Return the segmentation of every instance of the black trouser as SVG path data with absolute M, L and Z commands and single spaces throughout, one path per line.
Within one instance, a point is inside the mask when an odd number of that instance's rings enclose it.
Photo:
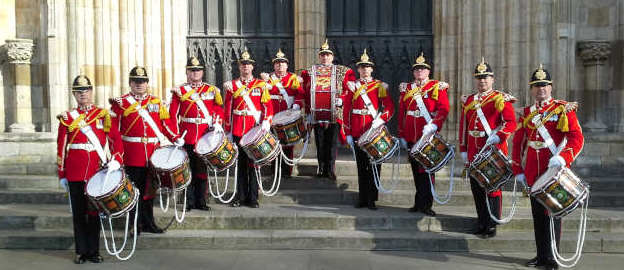
M 414 207 L 419 210 L 424 210 L 432 208 L 433 201 L 433 197 L 431 191 L 431 183 L 435 183 L 435 175 L 431 173 L 431 182 L 429 179 L 429 175 L 424 170 L 421 164 L 410 156 L 408 159 L 410 163 L 414 182 L 416 190 L 414 201 Z M 411 149 L 411 145 L 407 145 L 410 147 L 407 149 Z
M 237 164 L 238 168 L 237 191 L 235 196 L 235 200 L 240 202 L 247 203 L 253 203 L 257 202 L 258 196 L 258 184 L 256 176 L 255 169 L 253 166 L 254 161 L 248 157 L 246 153 L 240 145 L 239 142 L 241 138 L 234 136 L 233 138 L 239 149 L 238 162 Z
M 187 207 L 196 208 L 207 204 L 208 202 L 205 198 L 206 194 L 207 176 L 207 170 L 206 166 L 198 155 L 194 151 L 195 145 L 185 144 L 184 147 L 188 155 L 191 169 L 192 178 L 191 183 L 188 187 L 187 194 Z
M 94 207 L 90 206 L 90 203 L 85 193 L 85 182 L 69 182 L 69 189 L 71 205 L 74 236 L 75 244 L 75 250 L 76 254 L 90 256 L 97 254 L 99 249 L 100 219 Z M 89 210 L 90 214 L 87 213 Z
M 125 171 L 129 178 L 134 184 L 141 193 L 140 199 L 138 201 L 139 207 L 138 224 L 139 228 L 155 225 L 153 213 L 153 198 L 145 199 L 147 191 L 147 181 L 150 181 L 149 176 L 150 178 L 148 167 L 141 167 L 125 166 Z M 134 211 L 133 209 L 130 216 L 134 216 Z
M 319 164 L 318 171 L 323 174 L 326 174 L 330 172 L 334 173 L 334 169 L 337 152 L 337 141 L 339 132 L 339 128 L 338 124 L 327 124 L 325 129 L 322 124 L 315 124 L 314 127 L 314 132 L 317 155 L 318 163 Z
M 544 206 L 535 199 L 536 198 L 531 197 L 531 206 L 533 219 L 537 256 L 539 261 L 554 264 L 554 255 L 551 248 L 550 219 Z M 553 218 L 554 223 L 555 235 L 557 247 L 559 249 L 560 238 L 561 234 L 561 218 Z
M 289 165 L 284 162 L 282 162 L 281 166 L 282 176 L 290 177 L 292 175 L 292 171 L 293 167 Z M 292 160 L 294 155 L 294 146 L 284 146 L 283 145 L 282 150 L 286 156 Z
M 356 145 L 354 143 L 354 147 L 356 155 L 356 161 L 358 173 L 359 199 L 359 205 L 370 205 L 378 200 L 378 191 L 374 183 L 373 174 L 373 166 L 370 161 L 368 154 L 362 150 Z M 378 173 L 381 174 L 381 164 L 375 166 L 377 166 Z
M 471 189 L 473 196 L 478 217 L 479 228 L 492 228 L 499 224 L 490 217 L 485 199 L 487 198 L 489 201 L 491 213 L 497 218 L 500 219 L 501 215 L 501 196 L 490 197 L 486 195 L 486 191 L 479 184 L 476 180 L 470 177 L 470 181 Z

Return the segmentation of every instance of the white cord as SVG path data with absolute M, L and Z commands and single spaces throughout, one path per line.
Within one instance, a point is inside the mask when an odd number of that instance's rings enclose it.
M 105 247 L 108 253 L 112 256 L 114 256 L 123 261 L 128 260 L 132 256 L 136 249 L 137 235 L 138 235 L 137 226 L 139 207 L 139 203 L 136 199 L 135 213 L 133 229 L 134 233 L 133 238 L 133 244 L 132 249 L 129 254 L 125 257 L 120 256 L 121 252 L 124 250 L 126 243 L 128 232 L 129 211 L 126 214 L 126 223 L 124 237 L 124 241 L 121 247 L 118 250 L 116 247 L 113 229 L 112 226 L 112 217 L 105 218 L 102 216 L 100 216 L 102 233 L 104 239 Z M 108 221 L 110 230 L 112 247 L 112 252 L 109 248 L 107 238 L 102 220 L 105 219 Z M 139 198 L 140 192 L 137 190 L 135 194 L 135 198 Z
M 234 170 L 234 181 L 233 192 L 230 198 L 226 200 L 223 198 L 227 191 L 229 181 L 230 173 L 230 168 L 226 169 L 225 184 L 224 189 L 222 193 L 219 192 L 219 188 L 217 171 L 213 170 L 215 180 L 215 184 L 216 194 L 212 187 L 209 174 L 207 179 L 209 187 L 209 191 L 212 196 L 217 199 L 221 202 L 226 204 L 231 202 L 235 196 L 237 191 L 238 164 L 237 160 Z
M 585 202 L 581 208 L 581 216 L 579 222 L 579 230 L 577 236 L 577 243 L 575 253 L 571 258 L 565 258 L 558 252 L 554 230 L 554 219 L 549 212 L 550 224 L 551 249 L 554 255 L 554 258 L 558 265 L 565 268 L 571 268 L 575 266 L 579 261 L 581 257 L 586 234 L 586 228 L 588 207 L 589 195 L 588 195 Z M 565 262 L 571 262 L 571 264 L 565 264 Z
M 431 173 L 428 173 L 428 179 L 430 183 L 430 188 L 433 199 L 439 204 L 443 205 L 448 203 L 451 199 L 452 195 L 454 180 L 453 174 L 455 165 L 455 160 L 454 158 L 451 165 L 451 169 L 449 173 L 449 188 L 447 193 L 443 200 L 441 199 L 435 190 L 434 183 L 432 182 Z
M 266 196 L 270 197 L 276 195 L 279 189 L 279 187 L 281 183 L 281 159 L 277 157 L 275 159 L 275 165 L 273 181 L 271 188 L 267 191 L 264 188 L 262 182 L 261 167 L 262 166 L 253 168 L 255 169 L 256 179 L 258 183 L 258 185 L 263 195 Z M 278 149 L 281 153 L 281 145 L 277 145 Z
M 309 142 L 310 132 L 307 132 L 306 137 L 304 140 L 304 144 L 301 152 L 299 157 L 298 157 L 291 159 L 288 157 L 286 155 L 282 150 L 281 155 L 281 156 L 284 160 L 284 164 L 285 163 L 290 166 L 294 166 L 298 164 L 304 156 L 306 154 Z
M 378 163 L 370 159 L 371 164 L 373 173 L 373 180 L 375 185 L 379 192 L 387 194 L 392 192 L 395 189 L 399 182 L 398 169 L 395 169 L 395 167 L 400 167 L 400 161 L 401 151 L 399 146 L 399 142 L 397 138 L 393 137 L 394 144 L 396 148 L 394 151 L 393 155 L 395 155 L 395 162 L 392 163 L 391 184 L 391 189 L 385 189 L 381 183 L 381 178 L 379 170 L 377 169 L 377 165 L 382 165 L 383 162 Z
M 516 209 L 518 197 L 516 192 L 517 182 L 516 178 L 514 178 L 514 182 L 512 196 L 512 206 L 509 214 L 507 217 L 500 219 L 493 215 L 491 211 L 489 200 L 487 193 L 487 192 L 484 188 L 484 192 L 486 193 L 485 199 L 488 211 L 489 214 L 491 218 L 499 224 L 505 224 L 510 222 L 516 211 Z M 502 207 L 502 195 L 501 197 L 501 209 Z M 502 208 L 501 211 L 502 213 Z

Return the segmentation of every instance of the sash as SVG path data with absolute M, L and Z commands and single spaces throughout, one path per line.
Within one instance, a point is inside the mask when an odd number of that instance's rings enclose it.
M 279 90 L 280 92 L 287 104 L 287 108 L 291 108 L 291 107 L 293 103 L 293 98 L 289 96 L 287 92 L 281 82 L 279 78 L 274 74 L 272 74 L 271 78 L 275 85 Z
M 427 123 L 428 124 L 432 122 L 432 119 L 430 114 L 425 105 L 421 95 L 420 92 L 417 92 L 413 97 L 416 101 L 418 107 L 421 114 L 425 119 Z M 411 84 L 412 89 L 416 89 L 417 85 L 414 83 Z
M 192 93 L 190 97 L 197 105 L 207 121 L 209 126 L 212 126 L 212 117 L 209 113 L 203 101 L 199 96 L 200 95 L 196 93 Z M 188 85 L 184 85 L 184 89 L 188 92 L 192 91 L 192 90 Z
M 358 80 L 355 84 L 356 91 L 360 91 L 360 96 L 362 99 L 370 115 L 374 118 L 376 118 L 378 113 L 374 106 L 373 105 L 364 86 L 363 87 L 359 81 Z
M 531 120 L 531 121 L 537 128 L 537 130 L 540 135 L 544 140 L 545 143 L 553 155 L 557 155 L 559 151 L 555 145 L 553 140 L 547 129 L 545 127 L 541 122 L 541 116 L 538 112 Z M 534 105 L 530 107 L 530 111 L 533 112 L 536 110 L 536 106 Z
M 106 155 L 97 137 L 94 133 L 91 126 L 86 123 L 84 119 L 79 122 L 79 126 L 81 126 L 80 131 L 87 137 L 89 142 L 93 145 L 102 163 L 106 163 L 107 161 Z M 73 119 L 77 119 L 80 115 L 77 110 L 72 110 L 70 113 Z
M 251 111 L 251 114 L 254 118 L 257 125 L 260 121 L 260 113 L 255 107 L 250 97 L 249 98 L 249 94 L 252 89 L 248 89 L 248 91 L 246 91 L 240 95 L 243 99 L 247 106 L 249 111 Z M 236 83 L 237 89 L 246 88 L 246 86 L 243 86 L 239 79 L 238 81 L 237 79 Z
M 136 106 L 138 114 L 140 115 L 144 122 L 146 122 L 155 133 L 161 143 L 167 141 L 165 137 L 162 133 L 153 119 L 149 114 L 141 105 L 141 104 L 134 105 L 135 103 L 139 103 L 130 95 L 126 97 L 126 99 L 132 106 Z

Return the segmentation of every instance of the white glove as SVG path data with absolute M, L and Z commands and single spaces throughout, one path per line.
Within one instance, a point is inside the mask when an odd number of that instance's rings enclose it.
M 562 167 L 566 165 L 566 162 L 561 156 L 557 155 L 550 158 L 548 165 L 549 168 L 554 167 Z
M 265 81 L 269 81 L 269 74 L 264 72 L 262 73 L 260 73 L 260 77 Z
M 59 183 L 62 188 L 67 192 L 69 192 L 69 189 L 68 182 L 67 178 L 62 178 Z
M 438 128 L 436 124 L 432 123 L 429 123 L 423 127 L 423 135 L 428 135 L 428 134 L 436 132 Z
M 354 147 L 354 143 L 353 138 L 351 135 L 349 135 L 346 137 L 346 141 L 348 145 L 352 148 Z
M 377 118 L 373 120 L 372 125 L 373 128 L 376 128 L 384 124 L 385 122 L 384 120 L 380 118 Z
M 461 152 L 460 155 L 464 163 L 466 164 L 468 163 L 467 152 Z
M 343 100 L 340 98 L 335 98 L 335 106 L 340 107 L 344 106 L 343 105 Z
M 268 120 L 263 120 L 261 128 L 266 131 L 269 131 L 271 126 Z
M 299 104 L 293 104 L 292 107 L 292 109 L 296 110 L 300 110 L 300 108 Z
M 184 139 L 181 137 L 177 139 L 174 143 L 174 145 L 178 147 L 182 147 L 185 143 Z
M 493 134 L 489 136 L 486 141 L 486 144 L 491 145 L 499 144 L 501 140 L 497 134 Z
M 220 125 L 222 124 L 216 123 L 213 126 L 213 131 L 216 132 L 220 133 L 224 132 L 223 127 Z
M 234 142 L 232 133 L 230 131 L 228 134 L 227 132 L 227 137 L 230 142 Z
M 400 139 L 400 145 L 403 149 L 408 150 L 408 145 L 405 139 L 401 138 Z
M 120 169 L 121 165 L 117 160 L 113 159 L 107 164 L 108 170 L 109 171 L 114 171 Z
M 526 182 L 526 178 L 524 173 L 520 173 L 515 176 L 516 181 L 520 182 L 520 183 L 525 186 L 523 187 L 528 187 Z

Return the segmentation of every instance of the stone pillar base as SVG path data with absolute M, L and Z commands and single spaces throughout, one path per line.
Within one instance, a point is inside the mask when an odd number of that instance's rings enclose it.
M 9 132 L 14 133 L 31 133 L 35 132 L 35 127 L 33 124 L 25 123 L 14 123 L 9 126 Z

